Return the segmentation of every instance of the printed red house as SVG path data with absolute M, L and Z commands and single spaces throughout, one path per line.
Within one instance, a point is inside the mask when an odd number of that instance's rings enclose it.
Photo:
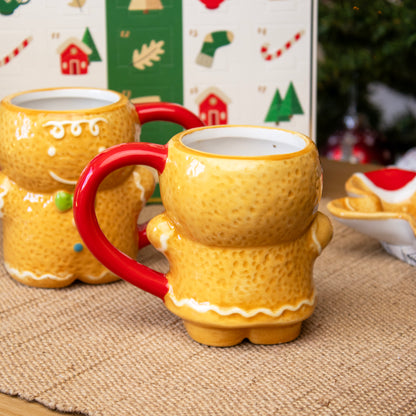
M 61 70 L 62 74 L 69 75 L 74 75 L 87 74 L 88 70 L 89 60 L 89 56 L 92 52 L 91 48 L 81 41 L 74 37 L 68 39 L 58 47 L 57 51 L 60 56 Z
M 200 118 L 204 121 L 206 125 L 211 125 L 228 124 L 228 104 L 232 101 L 221 91 L 215 87 L 210 87 L 202 92 L 195 100 L 199 108 L 199 114 Z

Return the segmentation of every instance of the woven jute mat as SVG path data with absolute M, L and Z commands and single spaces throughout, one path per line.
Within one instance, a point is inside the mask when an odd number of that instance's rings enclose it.
M 335 238 L 315 263 L 315 281 L 318 294 L 318 303 L 315 313 L 304 323 L 301 335 L 295 342 L 272 346 L 257 346 L 246 342 L 231 348 L 217 348 L 200 345 L 189 338 L 180 320 L 165 309 L 163 302 L 123 281 L 100 286 L 77 283 L 67 288 L 54 290 L 26 287 L 12 280 L 1 267 L 0 276 L 0 392 L 39 402 L 50 408 L 89 415 L 326 415 L 416 415 L 416 270 L 385 253 L 377 242 L 334 222 Z M 163 272 L 168 266 L 163 258 L 149 246 L 141 252 L 141 261 Z M 146 214 L 151 216 L 156 208 L 148 206 Z

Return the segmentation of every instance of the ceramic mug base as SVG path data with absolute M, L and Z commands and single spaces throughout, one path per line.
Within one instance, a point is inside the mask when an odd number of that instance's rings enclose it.
M 184 320 L 184 325 L 191 338 L 200 343 L 206 345 L 220 347 L 227 347 L 236 345 L 247 339 L 254 344 L 260 344 L 267 345 L 284 343 L 292 341 L 298 337 L 301 330 L 302 322 L 298 322 L 293 324 L 246 328 L 226 328 L 212 327 Z

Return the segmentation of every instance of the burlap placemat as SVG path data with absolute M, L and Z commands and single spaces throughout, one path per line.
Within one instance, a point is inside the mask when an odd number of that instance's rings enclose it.
M 416 270 L 386 254 L 377 242 L 334 222 L 336 237 L 316 262 L 315 279 L 318 295 L 318 306 L 313 316 L 305 323 L 300 337 L 292 343 L 273 346 L 256 346 L 246 342 L 236 347 L 218 348 L 199 345 L 188 337 L 180 320 L 168 312 L 161 301 L 122 281 L 102 286 L 75 284 L 68 288 L 55 290 L 28 288 L 14 281 L 0 268 L 0 392 L 39 402 L 53 409 L 92 415 L 341 415 L 416 415 Z M 147 264 L 162 270 L 166 268 L 166 262 L 149 247 L 140 254 Z

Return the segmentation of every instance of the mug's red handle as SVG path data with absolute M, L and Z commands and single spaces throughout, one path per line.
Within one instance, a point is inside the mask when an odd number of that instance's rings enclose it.
M 145 165 L 155 168 L 159 173 L 163 172 L 168 154 L 167 145 L 160 145 L 148 143 L 126 143 L 109 148 L 98 155 L 88 164 L 82 173 L 75 189 L 73 211 L 75 222 L 79 232 L 84 242 L 93 255 L 105 266 L 123 279 L 148 292 L 163 299 L 168 291 L 168 283 L 165 275 L 143 265 L 134 260 L 120 251 L 111 244 L 99 227 L 95 211 L 95 200 L 97 191 L 100 184 L 108 174 L 120 168 L 130 165 Z
M 199 117 L 179 104 L 163 102 L 157 103 L 142 103 L 134 104 L 141 124 L 153 121 L 166 121 L 178 124 L 187 129 L 204 126 L 204 124 Z
M 141 103 L 134 104 L 137 113 L 141 124 L 154 121 L 165 121 L 175 123 L 187 129 L 204 126 L 204 124 L 200 118 L 184 107 L 178 104 L 165 102 Z M 149 244 L 146 232 L 146 224 L 142 224 L 138 226 L 137 230 L 139 238 L 139 249 Z

